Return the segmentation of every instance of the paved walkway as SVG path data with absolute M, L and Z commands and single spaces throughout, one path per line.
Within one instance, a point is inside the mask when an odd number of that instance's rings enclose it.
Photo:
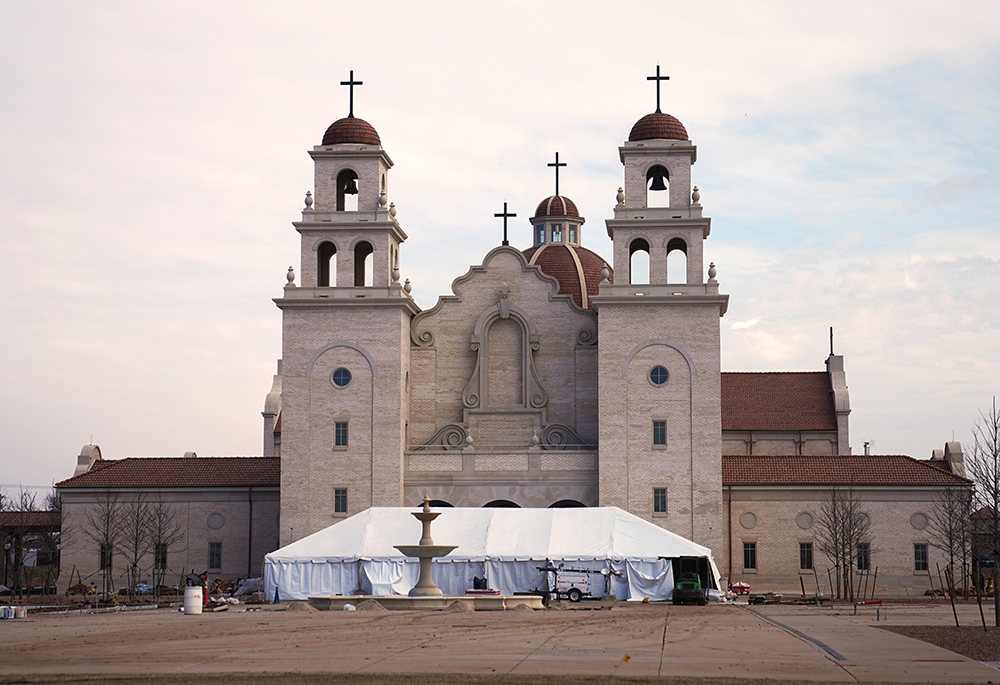
M 875 628 L 875 609 L 866 609 L 858 616 L 810 607 L 673 606 L 620 604 L 609 610 L 474 612 L 353 612 L 235 611 L 188 616 L 165 610 L 95 615 L 38 616 L 28 622 L 0 621 L 0 659 L 9 673 L 106 673 L 111 674 L 256 672 L 542 674 L 764 678 L 826 682 L 1000 682 L 1000 671 L 936 647 Z M 888 608 L 891 623 L 933 624 L 952 620 L 950 608 L 919 609 Z

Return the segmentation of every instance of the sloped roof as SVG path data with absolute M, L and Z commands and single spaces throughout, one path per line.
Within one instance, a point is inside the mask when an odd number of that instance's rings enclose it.
M 61 522 L 61 511 L 0 511 L 0 529 L 19 529 L 33 531 L 59 529 Z
M 528 248 L 522 253 L 529 262 L 540 267 L 544 273 L 557 279 L 559 283 L 559 294 L 570 294 L 579 307 L 593 309 L 588 298 L 598 295 L 602 270 L 606 263 L 602 257 L 582 246 L 565 243 L 549 243 L 544 245 Z M 586 303 L 582 294 L 581 279 L 586 287 Z M 609 281 L 613 282 L 613 272 L 608 264 L 609 274 Z
M 722 457 L 722 485 L 807 485 L 910 486 L 971 485 L 971 481 L 939 469 L 927 462 L 903 455 L 875 455 L 871 456 L 851 455 L 811 456 L 731 455 Z
M 104 460 L 95 463 L 94 468 L 82 474 L 57 483 L 57 488 L 138 488 L 169 487 L 278 487 L 280 483 L 280 459 L 276 457 L 197 457 L 189 458 L 167 457 L 130 457 L 118 460 Z
M 722 372 L 721 379 L 722 430 L 838 430 L 832 391 L 828 374 L 821 372 Z

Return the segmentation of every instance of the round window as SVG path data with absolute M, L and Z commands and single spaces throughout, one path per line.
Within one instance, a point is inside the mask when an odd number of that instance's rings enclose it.
M 352 373 L 347 369 L 342 367 L 335 370 L 332 374 L 331 379 L 334 386 L 338 388 L 343 388 L 350 384 L 352 377 Z
M 669 373 L 666 368 L 660 365 L 658 365 L 651 368 L 649 374 L 649 379 L 652 384 L 656 386 L 661 386 L 665 384 L 669 377 Z

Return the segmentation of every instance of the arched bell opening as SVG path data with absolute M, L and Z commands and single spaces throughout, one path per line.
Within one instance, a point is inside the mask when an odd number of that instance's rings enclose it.
M 629 246 L 629 266 L 630 284 L 649 284 L 650 249 L 649 244 L 645 239 L 639 238 L 632 241 Z
M 358 184 L 358 177 L 357 173 L 350 169 L 344 169 L 338 174 L 336 183 L 337 193 L 337 211 L 358 211 L 358 197 L 359 193 Z
M 361 241 L 354 247 L 354 283 L 355 287 L 373 286 L 373 248 L 371 244 L 366 241 Z
M 483 508 L 522 508 L 517 504 L 509 500 L 497 499 L 499 500 L 494 500 L 484 505 L 483 504 Z
M 669 194 L 669 171 L 662 165 L 654 165 L 647 171 L 646 178 L 646 207 L 667 207 L 670 205 Z
M 317 251 L 317 287 L 328 287 L 336 284 L 336 246 L 330 242 L 323 242 L 319 247 Z
M 687 244 L 682 238 L 673 238 L 668 242 L 667 249 L 667 282 L 675 284 L 687 283 Z

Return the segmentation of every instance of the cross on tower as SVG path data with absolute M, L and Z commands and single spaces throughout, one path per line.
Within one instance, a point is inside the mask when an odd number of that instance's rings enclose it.
M 504 205 L 503 213 L 495 213 L 494 216 L 503 218 L 503 235 L 502 246 L 508 246 L 509 242 L 507 238 L 507 217 L 516 217 L 516 213 L 508 213 L 508 206 L 505 200 Z
M 340 82 L 340 85 L 349 87 L 349 113 L 348 118 L 353 118 L 353 87 L 356 85 L 363 85 L 363 82 L 354 80 L 353 75 L 353 70 L 350 70 L 349 80 Z
M 559 154 L 557 151 L 555 154 L 555 163 L 548 163 L 547 166 L 551 167 L 555 167 L 555 195 L 558 196 L 559 194 L 559 167 L 564 167 L 568 164 L 559 162 Z
M 661 113 L 660 100 L 660 82 L 664 80 L 669 80 L 670 76 L 660 76 L 660 66 L 657 64 L 656 71 L 656 75 L 647 77 L 647 80 L 656 81 L 656 100 L 657 104 L 656 109 L 656 113 Z

